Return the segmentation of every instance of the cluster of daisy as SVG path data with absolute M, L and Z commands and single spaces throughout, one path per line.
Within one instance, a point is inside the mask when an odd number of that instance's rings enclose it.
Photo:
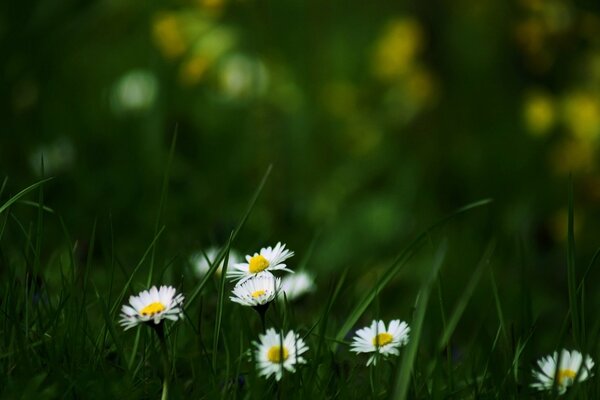
M 293 300 L 313 290 L 315 286 L 313 277 L 306 272 L 293 273 L 284 262 L 295 254 L 284 245 L 278 242 L 276 246 L 263 248 L 257 253 L 245 257 L 246 262 L 241 262 L 236 252 L 230 250 L 231 269 L 227 271 L 227 278 L 237 281 L 230 297 L 231 301 L 247 306 L 253 307 L 264 315 L 266 308 L 274 299 L 284 297 Z M 270 328 L 259 336 L 259 341 L 253 343 L 255 349 L 254 354 L 259 376 L 269 377 L 273 375 L 278 382 L 282 378 L 284 371 L 295 372 L 297 365 L 307 363 L 303 355 L 308 350 L 308 346 L 300 335 L 292 330 L 285 332 Z M 161 322 L 166 319 L 175 321 L 183 317 L 183 294 L 178 294 L 175 288 L 169 286 L 153 287 L 129 298 L 129 304 L 122 307 L 120 324 L 127 330 L 140 324 L 145 323 L 155 328 L 162 328 Z M 367 362 L 367 366 L 376 364 L 379 357 L 386 357 L 399 354 L 399 348 L 408 342 L 410 329 L 406 322 L 393 320 L 387 324 L 380 320 L 357 331 L 351 345 L 351 351 L 358 353 L 372 353 Z M 205 275 L 214 263 L 219 253 L 218 249 L 209 249 L 206 253 L 195 255 L 190 259 L 198 275 Z M 274 273 L 285 272 L 292 273 L 284 277 L 276 277 Z M 222 275 L 223 262 L 215 272 Z
M 273 374 L 278 382 L 282 377 L 284 369 L 295 373 L 295 366 L 307 362 L 301 355 L 309 349 L 303 339 L 296 333 L 289 331 L 284 337 L 283 332 L 277 333 L 275 329 L 269 328 L 264 335 L 260 335 L 260 342 L 255 342 L 255 357 L 259 371 L 259 375 L 268 377 Z M 358 330 L 351 346 L 351 351 L 358 353 L 373 353 L 367 362 L 367 366 L 375 365 L 379 356 L 399 355 L 399 348 L 408 343 L 410 329 L 405 322 L 398 320 L 391 321 L 387 327 L 382 320 L 372 322 L 371 326 Z
M 274 272 L 285 272 L 294 273 L 286 266 L 285 261 L 293 256 L 294 252 L 285 248 L 285 244 L 278 243 L 273 247 L 269 247 L 263 248 L 252 256 L 248 255 L 245 258 L 246 262 L 236 263 L 232 267 L 227 273 L 228 278 L 237 282 L 232 292 L 231 300 L 243 305 L 254 307 L 267 305 L 277 297 L 281 287 L 281 278 L 275 277 Z
M 314 289 L 314 283 L 310 275 L 303 273 L 288 275 L 282 279 L 274 276 L 272 272 L 281 271 L 293 273 L 284 262 L 295 254 L 284 247 L 280 242 L 274 247 L 263 248 L 252 256 L 246 255 L 246 263 L 236 263 L 228 274 L 231 279 L 239 281 L 233 289 L 232 301 L 247 306 L 252 306 L 264 312 L 264 307 L 276 298 L 280 292 L 284 292 L 287 298 L 294 299 Z M 271 327 L 264 335 L 260 335 L 260 342 L 255 342 L 256 349 L 255 356 L 259 370 L 259 375 L 275 375 L 275 380 L 281 380 L 284 369 L 295 372 L 295 365 L 305 363 L 305 359 L 301 355 L 309 349 L 298 334 L 290 330 L 284 337 L 283 332 L 278 333 Z M 358 353 L 373 353 L 366 365 L 375 365 L 379 356 L 399 355 L 399 348 L 407 343 L 410 329 L 405 321 L 393 320 L 386 326 L 383 321 L 375 321 L 369 326 L 358 330 L 351 346 L 351 351 Z
M 260 313 L 264 323 L 264 313 L 269 304 L 283 292 L 290 298 L 296 298 L 313 289 L 314 285 L 311 277 L 305 271 L 295 275 L 284 262 L 293 256 L 294 252 L 285 248 L 285 244 L 278 243 L 273 247 L 262 248 L 257 254 L 245 256 L 246 262 L 235 263 L 227 274 L 228 278 L 237 282 L 232 291 L 231 301 L 247 306 L 253 307 Z M 308 351 L 308 347 L 298 333 L 291 331 L 284 335 L 284 332 L 278 332 L 273 328 L 268 328 L 264 334 L 259 335 L 259 342 L 254 342 L 255 350 L 254 354 L 260 376 L 268 377 L 274 375 L 277 382 L 282 378 L 284 370 L 295 372 L 296 366 L 306 362 L 302 354 Z M 282 279 L 273 275 L 280 272 L 287 272 L 291 274 Z

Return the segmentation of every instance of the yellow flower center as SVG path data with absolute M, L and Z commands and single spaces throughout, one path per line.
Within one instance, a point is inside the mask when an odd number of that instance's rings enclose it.
M 264 290 L 259 290 L 252 292 L 251 295 L 253 298 L 257 298 L 265 294 L 267 292 Z
M 373 345 L 377 347 L 381 347 L 393 341 L 393 337 L 391 334 L 384 332 L 385 333 L 381 333 L 374 337 L 373 341 Z
M 575 371 L 568 369 L 562 369 L 564 370 L 559 370 L 558 377 L 558 383 L 559 385 L 563 385 L 565 380 L 572 381 L 575 379 L 576 375 L 576 371 Z
M 283 349 L 281 346 L 272 346 L 268 351 L 267 356 L 268 360 L 274 363 L 281 363 L 287 359 L 289 355 L 288 351 L 284 345 Z
M 154 302 L 143 308 L 140 312 L 141 315 L 146 316 L 152 316 L 156 314 L 165 310 L 166 308 L 162 303 L 158 302 Z
M 249 271 L 252 273 L 256 273 L 260 272 L 264 270 L 269 266 L 269 262 L 266 258 L 261 255 L 256 255 L 251 258 L 249 262 Z

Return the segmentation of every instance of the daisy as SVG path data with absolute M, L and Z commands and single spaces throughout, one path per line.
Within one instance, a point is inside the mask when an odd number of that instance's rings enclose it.
M 232 301 L 247 306 L 257 306 L 266 304 L 275 299 L 281 285 L 281 278 L 276 278 L 269 272 L 265 271 L 237 284 L 232 290 L 233 296 L 229 297 Z
M 189 260 L 197 277 L 202 277 L 207 274 L 211 266 L 218 256 L 221 250 L 215 247 L 209 247 L 204 253 L 200 252 L 197 252 L 192 255 Z M 233 265 L 240 262 L 241 258 L 237 251 L 229 249 L 228 270 Z M 221 276 L 224 263 L 223 259 L 214 274 L 218 277 Z
M 285 293 L 285 297 L 289 300 L 293 300 L 298 298 L 305 294 L 314 290 L 315 288 L 314 277 L 310 274 L 305 271 L 300 271 L 292 275 L 288 275 L 283 278 L 281 286 L 281 291 Z M 280 295 L 279 299 L 283 299 L 284 297 Z
M 377 355 L 381 354 L 385 356 L 392 355 L 399 355 L 398 348 L 408 343 L 410 329 L 407 323 L 399 320 L 392 320 L 389 325 L 387 330 L 384 323 L 385 322 L 381 321 L 373 321 L 370 327 L 363 328 L 357 331 L 355 336 L 351 345 L 351 351 L 358 353 L 374 353 L 367 362 L 367 367 L 371 364 L 375 365 L 377 360 Z
M 594 362 L 589 356 L 585 356 L 585 361 L 582 354 L 575 350 L 569 352 L 563 348 L 560 358 L 560 366 L 557 373 L 556 367 L 559 361 L 557 352 L 542 358 L 537 361 L 539 370 L 533 368 L 532 374 L 536 382 L 532 383 L 531 387 L 541 390 L 551 390 L 556 387 L 559 395 L 564 394 L 569 386 L 573 384 L 575 380 L 581 382 L 592 376 L 591 370 L 594 366 Z
M 294 252 L 287 249 L 285 249 L 285 244 L 278 243 L 274 248 L 269 247 L 260 249 L 260 253 L 256 253 L 252 256 L 248 255 L 245 257 L 247 262 L 233 265 L 231 269 L 229 269 L 227 274 L 230 279 L 244 281 L 250 277 L 263 271 L 267 271 L 272 272 L 276 270 L 280 270 L 290 272 L 294 272 L 286 268 L 286 266 L 283 262 L 294 255 Z
M 132 328 L 141 323 L 152 321 L 158 325 L 163 319 L 167 319 L 175 321 L 183 316 L 182 304 L 184 299 L 183 294 L 176 294 L 176 289 L 170 286 L 162 286 L 158 289 L 154 286 L 148 290 L 141 291 L 138 296 L 130 296 L 129 301 L 129 305 L 122 305 L 120 325 L 123 325 L 125 330 Z
M 260 343 L 254 342 L 256 348 L 255 353 L 255 357 L 259 371 L 258 374 L 267 378 L 274 374 L 278 382 L 282 377 L 284 369 L 290 372 L 295 372 L 295 364 L 306 364 L 306 360 L 300 355 L 308 350 L 307 344 L 297 334 L 290 330 L 284 338 L 282 333 L 277 333 L 274 328 L 269 328 L 264 335 L 259 335 Z

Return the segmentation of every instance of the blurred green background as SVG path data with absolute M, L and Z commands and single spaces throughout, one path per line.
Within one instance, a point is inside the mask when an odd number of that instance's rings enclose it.
M 217 0 L 150 2 L 57 0 L 4 2 L 0 6 L 1 101 L 0 172 L 8 178 L 4 198 L 46 175 L 56 177 L 44 187 L 44 203 L 59 216 L 84 257 L 95 220 L 104 249 L 111 246 L 125 265 L 134 265 L 153 238 L 172 138 L 178 132 L 163 219 L 166 229 L 160 243 L 164 259 L 183 265 L 191 252 L 225 243 L 270 164 L 274 167 L 255 209 L 234 246 L 245 254 L 282 240 L 301 258 L 316 236 L 316 247 L 307 267 L 321 277 L 334 277 L 347 268 L 357 278 L 355 292 L 369 286 L 398 251 L 435 220 L 470 201 L 491 197 L 495 203 L 447 225 L 440 234 L 450 239 L 449 265 L 444 271 L 449 298 L 461 290 L 490 239 L 498 241 L 493 265 L 503 293 L 513 293 L 523 275 L 540 290 L 534 293 L 534 315 L 547 310 L 566 310 L 565 245 L 569 172 L 574 176 L 579 271 L 583 271 L 598 243 L 600 180 L 598 139 L 600 134 L 600 4 L 594 1 L 529 0 L 511 1 L 471 0 L 416 2 L 356 2 Z M 45 223 L 44 257 L 51 258 L 64 237 L 59 222 Z M 2 248 L 8 262 L 21 252 L 22 231 L 10 222 Z M 401 289 L 410 289 L 412 270 L 394 284 Z M 37 209 L 18 204 L 14 209 L 34 216 Z M 401 300 L 391 292 L 390 301 L 411 304 L 413 295 Z M 102 271 L 102 250 L 98 250 L 98 269 Z M 474 305 L 486 309 L 490 300 Z

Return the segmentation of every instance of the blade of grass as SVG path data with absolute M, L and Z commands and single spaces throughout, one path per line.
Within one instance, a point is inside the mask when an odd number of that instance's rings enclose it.
M 568 203 L 568 224 L 567 257 L 567 275 L 569 299 L 569 305 L 571 312 L 573 336 L 576 345 L 581 347 L 582 341 L 582 329 L 580 315 L 580 305 L 578 299 L 576 285 L 576 272 L 574 226 L 574 209 L 573 186 L 573 179 L 571 175 L 569 178 Z
M 502 335 L 507 346 L 510 344 L 508 333 L 505 322 L 504 315 L 496 282 L 494 273 L 492 268 L 489 269 L 490 275 L 490 280 L 496 309 L 498 316 L 499 321 Z
M 160 199 L 156 218 L 154 235 L 156 236 L 159 230 L 167 195 L 171 164 L 174 154 L 177 137 L 177 125 L 176 125 L 172 141 L 162 182 Z M 150 256 L 149 271 L 146 287 L 150 287 L 152 281 L 155 261 L 156 245 L 152 247 L 152 251 Z
M 54 215 L 55 211 L 55 210 L 45 205 L 40 204 L 39 202 L 26 200 L 21 200 L 16 203 L 19 204 L 29 206 L 37 208 L 41 207 L 44 211 Z
M 462 207 L 430 226 L 406 247 L 395 259 L 387 269 L 377 283 L 362 299 L 354 308 L 345 322 L 338 332 L 336 338 L 341 341 L 347 333 L 355 324 L 374 299 L 378 293 L 382 291 L 385 287 L 407 262 L 425 242 L 425 240 L 433 230 L 441 226 L 453 218 L 464 213 L 474 209 L 491 203 L 492 199 L 484 199 L 467 205 Z M 334 352 L 336 345 L 334 343 Z
M 111 309 L 111 315 L 113 315 L 117 307 L 122 303 L 127 291 L 129 291 L 131 283 L 135 275 L 144 262 L 153 247 L 165 229 L 164 225 L 155 236 L 143 255 L 137 265 L 135 266 L 123 288 L 123 289 L 119 295 L 115 300 Z
M 492 241 L 487 247 L 469 282 L 463 291 L 448 321 L 445 329 L 438 343 L 438 350 L 441 351 L 446 347 L 459 321 L 483 274 L 484 269 L 489 265 L 491 255 L 493 252 L 496 244 Z
M 123 347 L 119 337 L 116 331 L 113 319 L 106 304 L 103 299 L 100 295 L 95 285 L 92 283 L 97 300 L 99 302 L 103 317 L 104 317 L 105 326 L 111 336 L 117 350 L 121 363 L 128 372 L 131 367 L 127 361 Z M 103 346 L 100 351 L 104 350 Z
M 6 187 L 6 185 L 8 181 L 8 177 L 5 177 L 2 182 L 2 185 L 0 185 L 0 197 L 3 194 Z
M 12 197 L 1 206 L 0 207 L 0 215 L 13 204 L 25 195 L 39 187 L 45 183 L 53 179 L 52 177 L 43 179 L 33 184 L 22 190 Z
M 231 242 L 232 244 L 239 232 L 244 225 L 252 210 L 272 170 L 272 164 L 268 168 L 252 198 L 244 215 L 231 235 Z M 200 293 L 206 284 L 212 276 L 225 256 L 226 248 L 223 248 L 213 262 L 213 264 L 203 278 L 199 283 L 194 291 L 187 301 L 184 309 L 186 309 L 193 303 L 195 299 Z
M 334 290 L 329 292 L 328 300 L 317 323 L 320 323 L 318 334 L 318 340 L 314 358 L 315 362 L 319 362 L 322 350 L 325 343 L 327 327 L 328 317 L 330 315 L 331 309 L 341 290 L 345 282 L 347 271 L 346 269 L 339 278 Z M 318 373 L 318 363 L 313 369 L 308 381 L 307 387 L 310 388 L 317 389 L 317 387 L 314 383 Z M 308 336 L 314 327 L 309 330 L 309 331 L 305 337 Z
M 403 400 L 407 398 L 410 380 L 419 344 L 423 322 L 426 312 L 431 289 L 445 258 L 447 247 L 447 241 L 443 241 L 433 257 L 432 267 L 427 278 L 423 283 L 421 288 L 417 296 L 413 318 L 411 325 L 411 339 L 406 348 L 397 373 L 396 384 L 394 390 L 394 399 Z
M 228 264 L 229 258 L 229 253 L 231 245 L 231 235 L 227 244 L 225 256 L 223 263 L 223 266 L 221 279 L 219 287 L 218 299 L 215 324 L 214 330 L 213 343 L 212 365 L 214 372 L 216 370 L 218 351 L 219 338 L 223 311 L 223 304 L 227 271 Z

